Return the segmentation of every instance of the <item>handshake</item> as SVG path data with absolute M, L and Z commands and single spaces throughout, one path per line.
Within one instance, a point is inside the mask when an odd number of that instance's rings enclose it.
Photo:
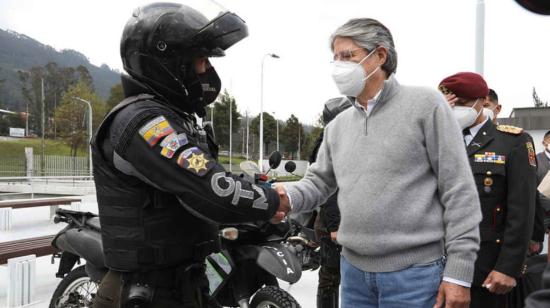
M 280 199 L 279 207 L 277 211 L 270 221 L 272 224 L 276 224 L 280 223 L 283 219 L 285 219 L 288 214 L 291 210 L 290 201 L 283 185 L 279 184 L 275 184 L 274 188 L 278 194 Z

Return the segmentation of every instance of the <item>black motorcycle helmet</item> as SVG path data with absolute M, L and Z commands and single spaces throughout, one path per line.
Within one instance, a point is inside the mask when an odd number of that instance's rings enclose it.
M 200 116 L 204 116 L 204 107 L 215 100 L 221 88 L 221 83 L 217 74 L 213 67 L 208 68 L 205 73 L 197 74 L 194 63 L 197 58 L 224 56 L 225 50 L 248 35 L 248 30 L 244 21 L 235 14 L 229 12 L 214 2 L 206 0 L 189 1 L 188 5 L 172 3 L 155 3 L 138 8 L 134 11 L 123 32 L 120 48 L 124 69 L 134 78 L 143 83 L 170 102 L 175 102 L 179 107 L 189 112 L 196 112 Z

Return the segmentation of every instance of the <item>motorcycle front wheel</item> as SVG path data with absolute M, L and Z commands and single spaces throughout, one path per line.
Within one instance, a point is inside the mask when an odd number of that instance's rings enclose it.
M 49 308 L 69 308 L 92 307 L 93 301 L 98 288 L 98 284 L 90 279 L 85 270 L 85 266 L 81 266 L 76 268 L 67 274 L 58 285 L 53 294 L 50 303 Z
M 298 302 L 287 292 L 278 287 L 274 286 L 266 286 L 257 291 L 254 296 L 250 304 L 250 308 L 301 308 Z

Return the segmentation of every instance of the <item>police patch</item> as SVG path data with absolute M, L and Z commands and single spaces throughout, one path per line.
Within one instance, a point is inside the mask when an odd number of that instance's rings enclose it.
M 144 126 L 139 129 L 139 133 L 148 144 L 152 147 L 157 144 L 160 139 L 174 132 L 174 130 L 163 116 L 158 116 L 144 125 Z
M 185 133 L 177 134 L 174 132 L 169 135 L 165 138 L 163 140 L 160 144 L 162 148 L 161 153 L 161 155 L 166 157 L 168 158 L 172 158 L 175 152 L 180 148 L 188 143 L 188 141 L 187 137 Z
M 213 160 L 209 158 L 206 154 L 196 147 L 191 148 L 187 149 L 180 154 L 176 163 L 181 167 L 201 177 L 205 175 L 212 168 L 214 164 Z
M 534 167 L 536 167 L 537 166 L 536 161 L 536 157 L 534 148 L 531 142 L 527 142 L 526 145 L 528 153 L 529 164 Z

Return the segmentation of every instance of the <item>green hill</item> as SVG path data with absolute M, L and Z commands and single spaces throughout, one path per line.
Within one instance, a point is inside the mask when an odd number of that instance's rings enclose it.
M 5 109 L 20 111 L 24 111 L 23 101 L 20 88 L 21 87 L 17 72 L 19 70 L 28 70 L 35 66 L 43 66 L 50 62 L 55 62 L 60 67 L 75 67 L 82 65 L 86 67 L 92 76 L 94 85 L 97 92 L 105 101 L 108 98 L 111 87 L 120 83 L 120 73 L 112 69 L 105 65 L 99 67 L 91 64 L 86 56 L 74 50 L 64 50 L 58 51 L 52 47 L 41 43 L 25 35 L 10 31 L 0 29 L 0 80 L 5 80 L 0 87 L 0 102 L 2 102 Z

